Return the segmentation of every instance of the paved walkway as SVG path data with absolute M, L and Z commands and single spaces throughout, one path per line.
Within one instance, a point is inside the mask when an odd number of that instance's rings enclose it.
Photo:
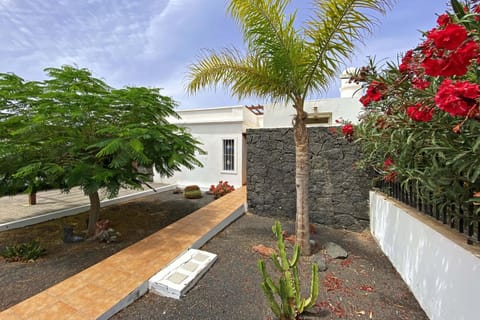
M 215 201 L 148 237 L 52 287 L 0 313 L 0 319 L 64 319 L 68 320 L 85 319 L 107 319 L 146 292 L 148 285 L 148 279 L 168 264 L 176 257 L 189 248 L 199 248 L 221 230 L 245 212 L 246 188 L 243 187 Z
M 89 210 L 89 198 L 78 188 L 74 188 L 68 193 L 63 193 L 59 190 L 42 191 L 37 193 L 37 205 L 28 205 L 28 195 L 24 194 L 0 197 L 0 231 L 28 225 L 64 216 L 76 214 Z M 143 189 L 121 189 L 117 197 L 113 199 L 107 199 L 106 195 L 100 192 L 100 197 L 102 201 L 102 206 L 108 205 L 129 199 L 144 196 L 156 192 L 145 186 Z M 151 183 L 152 187 L 161 191 L 172 189 L 176 186 L 156 183 Z

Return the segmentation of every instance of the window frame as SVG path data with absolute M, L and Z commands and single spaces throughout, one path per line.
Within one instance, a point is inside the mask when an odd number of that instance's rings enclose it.
M 221 150 L 220 154 L 221 162 L 220 160 L 221 166 L 221 170 L 219 171 L 223 174 L 237 174 L 238 172 L 238 160 L 237 162 L 238 156 L 238 142 L 236 137 L 222 137 L 221 140 Z M 226 141 L 232 141 L 233 145 L 233 151 L 231 155 L 226 155 L 225 150 L 226 152 L 226 144 L 225 146 Z M 227 156 L 231 157 L 233 169 L 231 170 L 226 169 L 226 164 Z

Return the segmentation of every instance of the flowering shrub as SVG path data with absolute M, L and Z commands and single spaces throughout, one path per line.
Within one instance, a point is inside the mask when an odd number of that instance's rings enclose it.
M 472 0 L 461 3 L 457 0 L 452 0 L 450 11 L 438 17 L 436 26 L 424 34 L 424 41 L 415 48 L 406 52 L 398 65 L 393 63 L 387 63 L 380 71 L 373 61 L 352 77 L 352 81 L 363 82 L 367 88 L 365 95 L 360 99 L 365 107 L 359 126 L 346 130 L 352 133 L 361 146 L 364 156 L 361 164 L 372 167 L 382 175 L 385 180 L 406 183 L 414 182 L 420 193 L 428 193 L 439 203 L 450 200 L 454 203 L 457 210 L 471 204 L 473 196 L 480 191 L 480 77 L 480 1 Z
M 235 189 L 233 186 L 229 185 L 227 181 L 219 181 L 219 182 L 216 186 L 212 184 L 209 190 L 215 197 L 215 198 L 219 198 L 235 190 Z
M 347 123 L 342 126 L 341 129 L 342 132 L 345 137 L 349 137 L 353 135 L 354 131 L 353 125 L 351 123 Z

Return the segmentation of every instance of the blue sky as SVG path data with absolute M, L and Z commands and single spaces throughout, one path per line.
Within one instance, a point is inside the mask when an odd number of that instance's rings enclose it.
M 44 78 L 43 68 L 72 64 L 91 70 L 95 76 L 101 78 L 114 87 L 133 86 L 159 87 L 164 89 L 161 93 L 173 97 L 179 104 L 180 108 L 199 108 L 263 102 L 251 99 L 239 101 L 223 89 L 204 90 L 192 97 L 184 92 L 187 67 L 196 60 L 202 49 L 217 49 L 234 46 L 242 48 L 240 31 L 226 12 L 226 0 L 47 0 L 0 0 L 0 72 L 12 72 L 28 80 L 40 80 Z M 419 30 L 427 31 L 435 25 L 436 13 L 442 13 L 447 9 L 446 0 L 398 0 L 392 11 L 380 19 L 381 23 L 354 55 L 353 61 L 347 65 L 360 66 L 367 61 L 366 56 L 376 56 L 378 60 L 385 58 L 390 60 L 396 58 L 397 53 L 403 52 L 417 45 L 421 36 Z M 309 0 L 292 0 L 292 7 L 299 8 L 299 18 L 308 17 L 311 6 Z M 338 83 L 332 83 L 331 89 L 325 93 L 319 93 L 312 98 L 338 97 Z

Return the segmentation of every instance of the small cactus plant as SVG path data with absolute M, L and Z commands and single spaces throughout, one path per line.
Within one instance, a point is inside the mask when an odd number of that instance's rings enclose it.
M 184 197 L 188 199 L 198 199 L 202 197 L 202 193 L 200 189 L 197 185 L 189 185 L 191 186 L 186 186 L 184 190 Z
M 312 274 L 310 288 L 310 296 L 306 299 L 301 296 L 300 281 L 297 264 L 300 254 L 300 247 L 295 244 L 292 258 L 288 260 L 282 233 L 282 227 L 280 222 L 277 220 L 272 229 L 277 239 L 277 243 L 279 254 L 275 253 L 271 254 L 271 259 L 274 265 L 281 274 L 278 283 L 274 282 L 267 273 L 264 260 L 258 260 L 258 266 L 262 274 L 263 280 L 261 284 L 263 290 L 269 302 L 270 307 L 274 314 L 281 320 L 292 320 L 296 319 L 306 310 L 314 306 L 319 292 L 319 287 L 318 265 L 314 263 L 312 265 Z

